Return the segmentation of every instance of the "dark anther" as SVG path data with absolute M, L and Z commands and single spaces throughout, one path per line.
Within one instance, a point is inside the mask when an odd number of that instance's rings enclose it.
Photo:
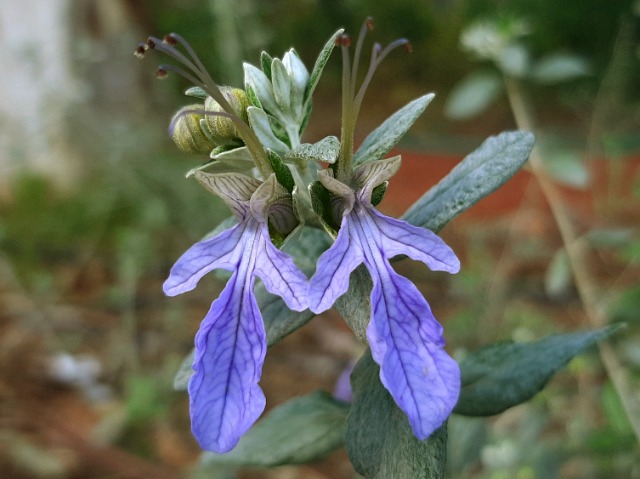
M 373 17 L 367 17 L 365 20 L 365 24 L 368 30 L 370 31 L 374 29 L 375 25 L 375 23 Z
M 168 75 L 168 71 L 165 69 L 161 67 L 159 67 L 156 72 L 156 77 L 159 79 L 165 79 Z
M 154 40 L 152 38 L 148 38 L 146 42 L 146 45 L 148 49 L 152 49 L 155 48 L 156 45 Z
M 337 38 L 336 43 L 337 46 L 349 47 L 351 43 L 351 40 L 349 36 L 345 34 L 342 34 Z
M 147 44 L 141 43 L 136 48 L 134 52 L 134 55 L 139 58 L 143 58 L 146 51 L 147 50 L 146 45 Z
M 409 53 L 413 52 L 413 48 L 411 43 L 407 43 L 403 45 L 404 50 L 408 53 Z
M 174 34 L 168 34 L 163 37 L 163 41 L 164 43 L 169 45 L 174 46 L 177 44 L 177 41 L 173 35 Z

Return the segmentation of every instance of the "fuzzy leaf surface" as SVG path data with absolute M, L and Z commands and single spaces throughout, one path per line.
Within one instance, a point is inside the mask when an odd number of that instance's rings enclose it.
M 617 325 L 603 328 L 599 330 L 553 335 L 534 342 L 522 343 L 506 342 L 489 345 L 467 356 L 460 364 L 462 379 L 462 388 L 460 398 L 454 410 L 455 413 L 470 416 L 488 416 L 498 414 L 509 408 L 529 400 L 544 387 L 554 374 L 563 367 L 575 356 L 596 343 L 614 333 L 621 326 Z
M 428 191 L 409 208 L 402 218 L 413 225 L 425 227 L 437 233 L 449 221 L 498 188 L 514 175 L 528 159 L 535 137 L 529 132 L 515 131 L 513 132 L 504 132 L 496 136 L 490 137 L 477 149 L 466 157 L 444 178 L 435 186 Z
M 435 96 L 432 92 L 412 101 L 393 114 L 378 127 L 368 135 L 353 156 L 353 163 L 354 167 L 364 162 L 379 160 L 383 158 L 400 140 L 407 132 L 424 111 L 427 106 Z

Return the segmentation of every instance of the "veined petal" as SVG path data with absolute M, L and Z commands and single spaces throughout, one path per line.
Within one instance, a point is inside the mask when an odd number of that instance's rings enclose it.
M 438 236 L 428 229 L 417 227 L 406 222 L 382 214 L 372 207 L 365 208 L 369 213 L 377 230 L 379 231 L 380 245 L 384 256 L 389 259 L 398 255 L 405 255 L 415 260 L 421 261 L 434 271 L 445 271 L 451 273 L 457 273 L 460 268 L 460 262 L 451 248 Z
M 220 173 L 214 174 L 201 171 L 197 171 L 193 174 L 197 181 L 207 189 L 221 198 L 239 219 L 243 218 L 247 213 L 251 196 L 262 183 L 258 180 L 242 173 L 232 172 Z
M 353 181 L 359 186 L 360 190 L 359 195 L 365 204 L 370 204 L 372 191 L 375 187 L 388 180 L 397 173 L 401 165 L 401 156 L 399 156 L 363 163 L 356 168 L 353 173 Z
M 173 296 L 192 290 L 203 276 L 214 269 L 219 268 L 230 270 L 234 270 L 239 262 L 245 248 L 245 232 L 247 227 L 247 223 L 241 222 L 212 238 L 196 243 L 179 258 L 171 269 L 168 279 L 164 282 L 163 287 L 165 294 Z
M 270 239 L 267 226 L 263 224 L 257 246 L 255 272 L 262 280 L 266 288 L 270 293 L 279 295 L 291 310 L 302 311 L 307 308 L 307 298 L 306 300 L 308 282 L 306 277 L 298 268 L 290 257 L 273 246 Z
M 380 379 L 400 408 L 407 416 L 416 438 L 425 439 L 447 419 L 457 401 L 460 389 L 460 374 L 458 365 L 443 348 L 442 327 L 433 316 L 426 301 L 414 285 L 407 279 L 397 274 L 385 261 L 384 265 L 376 265 L 380 270 L 371 272 L 374 284 L 371 296 L 372 319 L 367 329 L 367 335 L 374 360 L 381 366 Z
M 192 429 L 194 435 L 203 449 L 223 453 L 232 449 L 241 437 L 256 421 L 264 409 L 266 403 L 264 394 L 258 385 L 266 351 L 266 335 L 258 306 L 252 291 L 253 281 L 245 271 L 234 273 L 219 298 L 214 301 L 196 336 L 196 350 L 193 366 L 195 372 L 189 381 L 190 406 Z
M 357 236 L 352 236 L 349 225 L 349 215 L 344 215 L 338 235 L 332 246 L 320 256 L 317 263 L 316 272 L 309 282 L 309 287 L 307 295 L 307 299 L 310 310 L 316 313 L 322 312 L 330 308 L 338 297 L 345 293 L 349 286 L 349 278 L 351 273 L 363 260 L 362 245 L 357 242 Z

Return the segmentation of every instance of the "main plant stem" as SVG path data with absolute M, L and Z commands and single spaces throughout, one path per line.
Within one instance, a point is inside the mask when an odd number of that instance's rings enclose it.
M 586 315 L 592 326 L 599 328 L 608 325 L 608 319 L 604 308 L 600 308 L 596 285 L 587 267 L 588 261 L 588 254 L 585 242 L 578 238 L 558 188 L 545 172 L 539 147 L 534 147 L 529 158 L 529 166 L 547 201 L 560 234 L 573 274 L 576 287 Z M 614 388 L 618 395 L 637 440 L 640 444 L 640 404 L 629 382 L 626 371 L 619 361 L 614 349 L 608 341 L 604 340 L 598 344 L 601 360 Z M 506 90 L 514 117 L 518 128 L 535 133 L 536 127 L 533 113 L 526 95 L 517 79 L 505 77 Z

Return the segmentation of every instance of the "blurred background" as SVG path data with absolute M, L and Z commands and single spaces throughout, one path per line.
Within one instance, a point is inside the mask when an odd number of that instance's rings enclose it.
M 238 477 L 247 478 L 356 478 L 343 451 L 310 465 L 281 467 L 270 471 L 246 470 L 226 476 L 197 468 L 199 449 L 190 435 L 187 394 L 172 390 L 173 378 L 210 303 L 223 285 L 213 277 L 205 278 L 195 292 L 169 300 L 160 287 L 176 257 L 228 215 L 224 205 L 183 174 L 204 160 L 178 151 L 166 134 L 171 113 L 190 101 L 181 94 L 188 85 L 174 76 L 160 83 L 153 77 L 157 64 L 166 60 L 150 53 L 142 62 L 131 54 L 139 41 L 176 30 L 189 40 L 219 84 L 242 85 L 242 60 L 257 64 L 262 49 L 277 57 L 293 45 L 309 69 L 327 38 L 340 26 L 355 33 L 367 15 L 377 20 L 372 36 L 383 44 L 401 36 L 411 39 L 414 53 L 394 52 L 379 70 L 366 97 L 358 128 L 360 139 L 399 107 L 429 91 L 437 97 L 399 146 L 405 163 L 380 207 L 397 216 L 488 136 L 517 127 L 535 130 L 540 170 L 525 169 L 506 185 L 449 224 L 441 233 L 462 258 L 463 270 L 455 276 L 428 273 L 423 266 L 404 261 L 397 268 L 420 286 L 446 330 L 449 351 L 458 357 L 494 340 L 533 340 L 548 334 L 587 329 L 622 320 L 629 326 L 607 346 L 576 358 L 533 401 L 486 420 L 453 417 L 450 424 L 449 478 L 640 478 L 640 324 L 640 3 L 624 0 L 397 0 L 302 0 L 297 2 L 240 0 L 0 0 L 0 348 L 0 477 L 14 479 Z M 363 350 L 335 313 L 314 320 L 269 350 L 262 382 L 270 407 L 317 389 L 331 391 L 343 368 Z M 340 60 L 332 58 L 318 87 L 311 121 L 303 140 L 311 143 L 340 130 Z

